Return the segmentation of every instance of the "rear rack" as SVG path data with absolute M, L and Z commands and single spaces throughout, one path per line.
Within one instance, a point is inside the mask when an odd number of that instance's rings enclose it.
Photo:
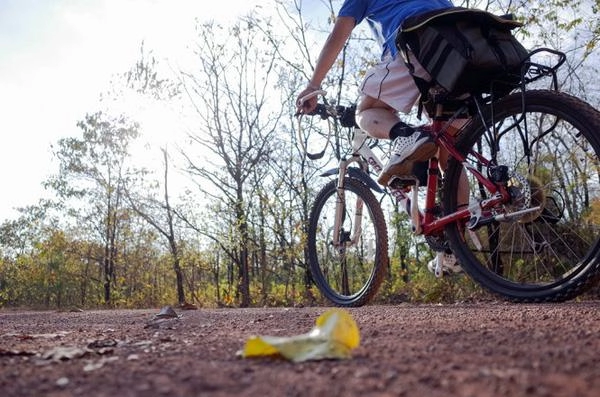
M 523 62 L 522 71 L 522 81 L 521 85 L 524 90 L 524 86 L 545 77 L 552 77 L 552 89 L 558 90 L 557 73 L 558 68 L 563 65 L 566 60 L 566 55 L 562 52 L 548 48 L 539 48 L 530 52 L 527 59 Z M 532 60 L 535 54 L 546 53 L 557 58 L 556 62 L 550 66 L 543 64 L 537 63 Z

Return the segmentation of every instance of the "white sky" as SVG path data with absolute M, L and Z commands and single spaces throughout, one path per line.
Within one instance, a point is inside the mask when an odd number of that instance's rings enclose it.
M 87 114 L 100 110 L 98 103 L 100 93 L 108 89 L 111 76 L 127 71 L 137 59 L 142 39 L 157 54 L 173 58 L 188 45 L 193 35 L 194 18 L 219 20 L 230 19 L 247 12 L 258 3 L 267 3 L 271 0 L 224 0 L 223 7 L 215 6 L 216 2 L 205 0 L 0 0 L 0 123 L 3 139 L 0 148 L 0 166 L 3 187 L 0 196 L 0 222 L 17 217 L 14 208 L 35 204 L 45 194 L 40 184 L 51 174 L 56 173 L 56 165 L 51 162 L 51 145 L 63 137 L 80 136 L 76 123 Z

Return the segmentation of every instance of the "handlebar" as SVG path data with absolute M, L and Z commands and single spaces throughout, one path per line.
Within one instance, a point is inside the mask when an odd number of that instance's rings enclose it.
M 318 116 L 323 120 L 332 119 L 340 123 L 341 127 L 354 128 L 358 128 L 355 117 L 356 105 L 346 106 L 339 105 L 335 106 L 324 103 L 318 103 L 316 107 L 311 112 L 297 112 L 295 116 L 298 118 L 298 134 L 301 135 L 302 127 L 301 120 L 302 116 Z M 301 136 L 300 137 L 299 141 L 302 146 L 303 151 L 307 153 L 307 157 L 313 160 L 319 159 L 323 157 L 329 144 L 331 144 L 331 136 L 332 132 L 330 127 L 327 137 L 325 145 L 322 151 L 317 153 L 309 153 Z M 307 100 L 316 96 L 321 95 L 325 96 L 327 92 L 320 90 L 311 93 L 299 99 L 300 105 Z
M 356 105 L 345 106 L 339 105 L 329 105 L 326 103 L 317 103 L 317 105 L 311 112 L 299 112 L 295 114 L 298 120 L 298 129 L 299 141 L 303 151 L 304 151 L 309 159 L 316 160 L 323 157 L 329 145 L 335 145 L 336 158 L 340 159 L 340 140 L 336 139 L 332 140 L 332 131 L 331 124 L 325 142 L 325 146 L 321 152 L 317 153 L 309 153 L 306 148 L 306 145 L 302 138 L 302 124 L 301 122 L 302 116 L 318 116 L 323 120 L 331 119 L 341 126 L 353 131 L 361 129 L 356 122 Z M 303 97 L 298 101 L 300 106 L 305 101 L 318 95 L 325 95 L 326 91 L 315 91 Z M 368 141 L 362 141 L 372 149 L 378 145 L 379 139 L 368 139 Z M 353 137 L 348 137 L 349 142 L 353 140 Z
M 348 107 L 340 105 L 334 106 L 330 106 L 320 103 L 318 103 L 315 109 L 308 113 L 304 113 L 302 114 L 313 116 L 317 115 L 324 120 L 331 118 L 335 119 L 339 121 L 342 127 L 359 128 L 356 122 L 355 116 L 356 106 L 354 105 Z
M 295 114 L 297 117 L 302 115 L 317 116 L 324 120 L 331 118 L 338 120 L 342 127 L 359 128 L 356 123 L 355 116 L 356 106 L 354 105 L 346 107 L 341 105 L 333 106 L 322 103 L 318 103 L 315 109 L 310 112 L 304 113 L 299 112 Z M 299 100 L 300 104 L 301 104 L 307 100 L 318 95 L 325 95 L 326 91 L 318 90 L 305 96 Z

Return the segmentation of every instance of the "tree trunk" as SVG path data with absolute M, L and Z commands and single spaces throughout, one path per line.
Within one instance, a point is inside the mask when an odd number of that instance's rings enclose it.
M 105 250 L 104 265 L 104 285 L 103 283 L 104 291 L 104 301 L 105 305 L 110 303 L 111 289 L 111 282 L 110 265 L 110 261 L 108 257 L 108 248 L 107 246 Z
M 182 305 L 186 303 L 184 291 L 183 280 L 183 276 L 182 271 L 180 265 L 180 260 L 177 254 L 173 254 L 174 258 L 173 268 L 175 272 L 176 276 L 177 293 L 178 299 L 178 304 Z
M 240 296 L 240 307 L 249 307 L 250 303 L 249 274 L 248 251 L 246 247 L 246 243 L 242 243 L 243 245 L 240 251 L 239 273 L 239 277 L 238 292 Z

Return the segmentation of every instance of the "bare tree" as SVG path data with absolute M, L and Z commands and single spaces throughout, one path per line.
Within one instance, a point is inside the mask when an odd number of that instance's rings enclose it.
M 184 85 L 198 117 L 198 129 L 190 134 L 191 145 L 199 145 L 204 155 L 201 159 L 189 149 L 184 150 L 190 173 L 194 176 L 201 191 L 212 203 L 218 202 L 223 204 L 220 208 L 230 211 L 233 235 L 217 230 L 211 233 L 213 239 L 218 240 L 220 245 L 226 247 L 238 269 L 238 291 L 241 306 L 250 306 L 250 273 L 251 229 L 249 208 L 254 188 L 250 176 L 263 169 L 257 165 L 270 160 L 271 146 L 277 130 L 277 123 L 282 114 L 281 103 L 275 94 L 277 66 L 275 54 L 267 47 L 261 46 L 259 31 L 250 21 L 237 23 L 228 29 L 212 23 L 198 26 L 198 38 L 195 52 L 199 61 L 200 70 L 184 74 Z
M 59 161 L 59 173 L 48 181 L 47 185 L 53 188 L 61 200 L 76 200 L 71 212 L 80 224 L 89 226 L 99 239 L 104 249 L 102 259 L 104 298 L 105 303 L 110 303 L 112 285 L 116 279 L 115 271 L 119 247 L 118 242 L 121 229 L 121 221 L 127 210 L 123 203 L 124 187 L 137 172 L 129 167 L 127 162 L 129 155 L 128 149 L 130 142 L 138 136 L 138 126 L 124 117 L 112 118 L 100 113 L 88 114 L 78 125 L 82 131 L 82 138 L 62 138 L 58 142 L 55 154 Z
M 162 148 L 164 170 L 162 183 L 163 191 L 163 196 L 162 200 L 157 199 L 149 195 L 147 189 L 142 197 L 139 195 L 135 196 L 131 190 L 127 189 L 127 196 L 132 209 L 165 238 L 167 242 L 172 260 L 172 265 L 176 278 L 176 286 L 178 303 L 182 306 L 186 304 L 184 288 L 184 278 L 181 266 L 181 255 L 175 226 L 176 212 L 172 207 L 169 192 L 169 158 L 167 150 Z

